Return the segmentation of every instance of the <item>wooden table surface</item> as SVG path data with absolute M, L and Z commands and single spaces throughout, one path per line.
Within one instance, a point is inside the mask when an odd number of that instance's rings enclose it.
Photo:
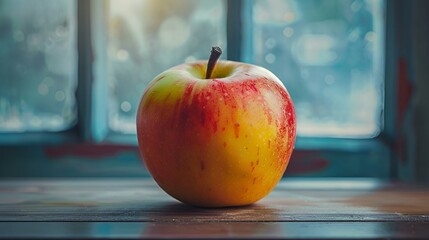
M 425 187 L 395 183 L 385 183 L 369 179 L 291 179 L 285 178 L 270 195 L 257 203 L 246 207 L 213 209 L 192 207 L 180 203 L 167 195 L 150 179 L 92 179 L 4 180 L 0 181 L 0 238 L 129 238 L 240 238 L 244 239 L 295 238 L 429 238 L 429 187 Z

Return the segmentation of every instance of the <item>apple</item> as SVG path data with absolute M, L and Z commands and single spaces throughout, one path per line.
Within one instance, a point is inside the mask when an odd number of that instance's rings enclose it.
M 296 118 L 293 103 L 288 92 L 280 80 L 267 69 L 254 65 L 231 61 L 217 61 L 221 53 L 221 48 L 214 47 L 208 63 L 204 61 L 198 61 L 173 67 L 160 74 L 152 80 L 143 94 L 137 113 L 137 134 L 140 152 L 148 170 L 159 186 L 167 193 L 183 203 L 205 207 L 219 207 L 247 205 L 256 202 L 271 192 L 282 177 L 287 166 L 294 147 L 296 135 Z

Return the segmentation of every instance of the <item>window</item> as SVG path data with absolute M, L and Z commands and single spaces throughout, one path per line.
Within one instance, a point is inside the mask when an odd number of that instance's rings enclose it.
M 253 60 L 256 64 L 264 66 L 272 71 L 283 80 L 291 94 L 297 111 L 298 135 L 305 136 L 368 137 L 377 136 L 382 127 L 382 121 L 384 81 L 384 6 L 382 0 L 347 0 L 317 1 L 273 0 L 269 1 L 255 0 L 253 7 L 253 32 L 252 36 L 253 46 Z
M 174 0 L 159 1 L 153 0 L 140 1 L 136 0 L 128 0 L 126 1 L 106 1 L 107 13 L 106 22 L 107 30 L 108 86 L 108 126 L 111 131 L 127 134 L 136 134 L 135 121 L 136 111 L 142 94 L 149 81 L 168 68 L 180 63 L 207 58 L 212 45 L 219 45 L 226 48 L 225 1 L 197 0 L 178 1 Z
M 297 170 L 295 175 L 340 176 L 370 176 L 387 177 L 390 173 L 390 149 L 377 136 L 383 132 L 384 97 L 385 11 L 386 0 L 222 0 L 218 1 L 204 0 L 128 0 L 114 1 L 38 0 L 30 6 L 23 0 L 2 0 L 0 6 L 0 84 L 7 87 L 0 88 L 0 142 L 7 133 L 17 136 L 30 132 L 47 133 L 61 135 L 65 130 L 82 135 L 82 131 L 90 134 L 83 141 L 136 146 L 135 115 L 142 93 L 149 82 L 158 74 L 174 65 L 199 59 L 207 59 L 212 45 L 220 45 L 225 53 L 222 57 L 261 65 L 271 70 L 284 82 L 292 96 L 296 108 L 298 121 L 298 143 L 309 143 L 298 146 L 295 156 L 303 166 L 310 165 L 308 159 L 324 167 L 323 171 L 303 173 Z M 76 138 L 66 140 L 74 142 Z M 120 147 L 113 150 L 120 152 Z
M 383 0 L 373 1 L 354 0 L 310 1 L 279 0 L 263 1 L 254 0 L 249 14 L 244 16 L 243 22 L 248 23 L 252 33 L 243 36 L 243 40 L 251 44 L 251 51 L 242 54 L 247 61 L 266 67 L 275 73 L 286 85 L 294 100 L 298 119 L 298 136 L 311 137 L 371 138 L 379 134 L 383 126 L 382 114 L 383 110 L 384 72 L 384 4 Z M 206 59 L 211 45 L 216 44 L 226 47 L 226 1 L 191 1 L 160 3 L 153 1 L 109 1 L 107 15 L 108 83 L 108 126 L 111 131 L 127 134 L 135 134 L 135 115 L 140 97 L 147 83 L 157 75 L 169 67 L 180 63 L 197 59 Z
M 44 0 L 40 1 L 36 4 L 28 4 L 28 1 L 20 0 L 16 1 L 0 1 L 0 63 L 0 122 L 0 132 L 49 131 L 58 131 L 67 129 L 73 126 L 77 120 L 75 92 L 77 81 L 76 76 L 77 64 L 76 41 L 76 14 L 75 1 L 66 1 Z

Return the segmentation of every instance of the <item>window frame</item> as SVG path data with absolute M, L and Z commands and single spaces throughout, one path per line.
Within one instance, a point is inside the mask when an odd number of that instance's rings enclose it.
M 78 112 L 78 121 L 75 127 L 66 131 L 54 133 L 49 132 L 11 133 L 0 133 L 0 146 L 21 145 L 29 145 L 36 143 L 43 145 L 59 145 L 79 143 L 84 144 L 91 143 L 94 148 L 105 145 L 130 145 L 137 148 L 137 140 L 135 135 L 120 134 L 109 130 L 108 123 L 106 102 L 107 98 L 107 87 L 103 82 L 107 77 L 106 42 L 107 30 L 104 22 L 106 18 L 106 6 L 104 0 L 76 0 L 77 14 L 78 87 L 76 93 Z M 397 83 L 395 65 L 397 57 L 395 37 L 394 2 L 385 0 L 385 66 L 383 127 L 380 133 L 377 137 L 370 139 L 335 138 L 313 137 L 297 137 L 295 149 L 297 159 L 292 158 L 291 164 L 301 161 L 305 164 L 305 158 L 298 156 L 304 154 L 307 158 L 309 153 L 312 158 L 323 158 L 330 157 L 327 161 L 330 168 L 316 172 L 291 174 L 295 176 L 341 176 L 391 178 L 397 177 L 396 163 L 397 159 L 394 146 L 396 106 L 397 99 L 395 95 Z M 242 41 L 252 33 L 252 28 L 247 24 L 243 24 L 243 19 L 251 17 L 253 0 L 225 0 L 227 23 L 227 59 L 232 60 L 249 62 L 251 57 L 243 53 L 251 51 L 252 41 Z M 343 158 L 348 155 L 360 161 L 349 161 Z M 234 31 L 241 28 L 243 31 Z

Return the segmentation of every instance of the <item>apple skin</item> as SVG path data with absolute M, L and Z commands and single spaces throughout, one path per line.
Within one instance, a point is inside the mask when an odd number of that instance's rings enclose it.
M 233 61 L 218 61 L 210 79 L 204 79 L 208 62 L 199 61 L 174 67 L 157 76 L 149 85 L 141 100 L 137 114 L 137 134 L 140 152 L 148 170 L 154 179 L 163 190 L 181 202 L 196 206 L 211 207 L 241 206 L 256 202 L 272 191 L 282 177 L 287 166 L 294 147 L 296 135 L 296 118 L 293 103 L 289 94 L 283 84 L 274 74 L 262 67 Z

